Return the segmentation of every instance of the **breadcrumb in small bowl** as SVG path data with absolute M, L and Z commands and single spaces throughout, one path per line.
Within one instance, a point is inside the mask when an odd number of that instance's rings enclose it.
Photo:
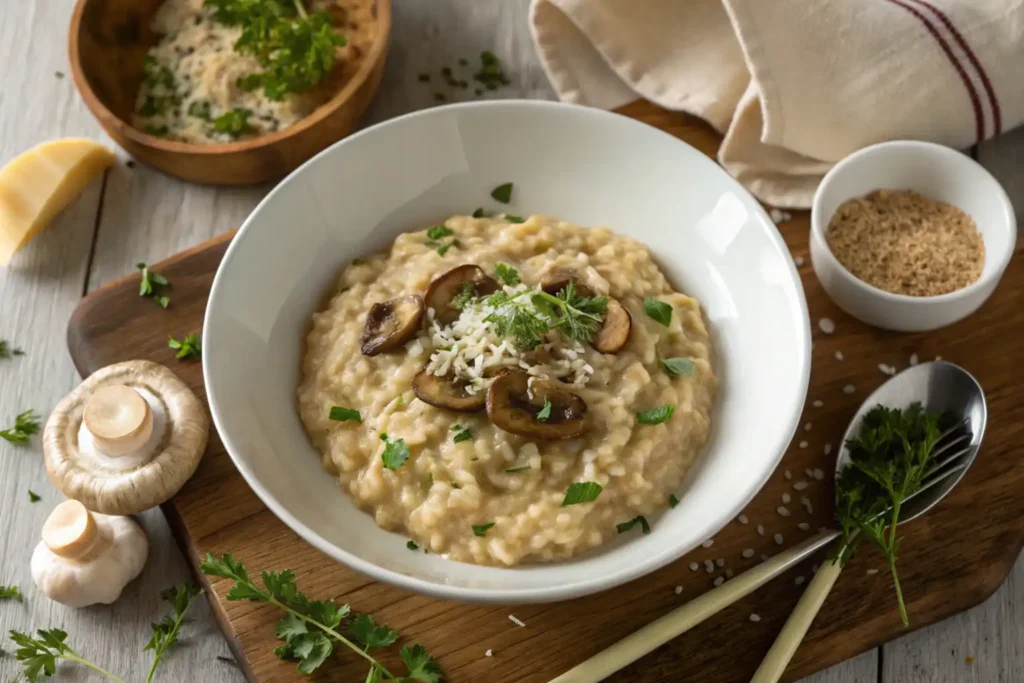
M 869 146 L 843 159 L 823 179 L 813 200 L 810 239 L 811 265 L 827 293 L 846 312 L 868 324 L 885 329 L 908 332 L 933 330 L 955 323 L 977 310 L 993 292 L 1013 254 L 1017 235 L 1015 215 L 1006 192 L 988 171 L 964 153 L 938 144 L 916 141 L 892 141 Z

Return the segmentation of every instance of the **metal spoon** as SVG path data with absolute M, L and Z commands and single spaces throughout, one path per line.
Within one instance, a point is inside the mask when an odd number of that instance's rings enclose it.
M 951 362 L 935 361 L 910 368 L 890 379 L 867 398 L 847 428 L 836 464 L 836 479 L 851 459 L 845 444 L 859 432 L 864 415 L 877 405 L 904 408 L 915 402 L 921 402 L 925 409 L 952 416 L 956 421 L 954 427 L 943 433 L 933 452 L 935 467 L 925 479 L 921 489 L 902 506 L 898 525 L 912 520 L 928 511 L 944 497 L 961 479 L 977 454 L 987 422 L 987 406 L 983 390 L 973 376 Z M 776 683 L 782 675 L 839 575 L 842 566 L 837 562 L 827 561 L 820 567 L 753 677 L 750 683 Z
M 913 519 L 931 508 L 955 486 L 977 454 L 987 421 L 987 407 L 982 389 L 971 375 L 954 364 L 937 361 L 914 366 L 891 378 L 865 400 L 848 426 L 843 443 L 859 430 L 864 414 L 880 403 L 889 407 L 906 407 L 920 401 L 926 409 L 963 416 L 970 435 L 939 456 L 939 461 L 949 460 L 930 477 L 920 491 L 905 503 L 900 523 Z M 549 683 L 596 683 L 685 632 L 799 563 L 837 538 L 839 531 L 830 529 L 784 551 L 674 610 L 554 679 Z M 826 562 L 816 575 L 751 683 L 775 682 L 788 663 L 838 575 L 831 562 Z M 841 446 L 837 458 L 836 475 L 850 458 L 846 448 Z

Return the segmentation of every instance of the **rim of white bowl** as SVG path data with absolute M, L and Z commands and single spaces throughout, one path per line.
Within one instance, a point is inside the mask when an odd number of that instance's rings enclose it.
M 826 173 L 816 191 L 812 203 L 811 228 L 812 238 L 821 242 L 830 265 L 835 266 L 845 280 L 864 291 L 890 302 L 903 302 L 932 305 L 956 301 L 968 297 L 976 291 L 1000 279 L 1014 253 L 1017 234 L 1016 218 L 1012 203 L 1005 190 L 995 177 L 983 166 L 971 157 L 955 149 L 933 142 L 913 140 L 893 140 L 874 144 L 859 150 L 845 157 Z M 980 171 L 990 181 L 992 198 L 999 203 L 1005 220 L 1000 223 L 1007 228 L 1009 238 L 1007 249 L 998 258 L 996 267 L 965 287 L 944 294 L 929 296 L 915 296 L 890 292 L 874 286 L 858 278 L 843 265 L 831 250 L 825 237 L 826 226 L 821 216 L 823 195 L 831 182 L 865 157 L 897 153 L 907 149 L 925 150 L 943 157 L 950 168 L 960 165 Z
M 798 352 L 803 358 L 800 376 L 797 380 L 798 392 L 789 425 L 781 431 L 779 439 L 771 447 L 774 451 L 758 481 L 743 494 L 739 504 L 730 509 L 707 536 L 712 537 L 732 521 L 764 486 L 781 461 L 798 428 L 808 391 L 811 366 L 811 335 L 808 305 L 799 273 L 781 234 L 760 203 L 712 159 L 682 140 L 653 126 L 614 112 L 557 101 L 505 99 L 457 103 L 416 111 L 378 123 L 336 142 L 310 159 L 280 182 L 254 208 L 231 241 L 217 270 L 211 288 L 203 324 L 203 346 L 209 348 L 210 312 L 225 273 L 246 235 L 255 215 L 306 168 L 321 157 L 358 138 L 411 118 L 442 115 L 453 109 L 517 107 L 524 109 L 570 109 L 582 116 L 613 119 L 621 125 L 642 127 L 664 137 L 667 144 L 681 145 L 700 154 L 741 193 L 750 199 L 766 228 L 767 237 L 782 257 L 798 293 L 799 312 L 803 319 L 803 334 Z M 656 571 L 698 547 L 699 543 L 665 549 L 624 570 L 550 587 L 496 590 L 436 583 L 387 569 L 352 554 L 325 539 L 298 519 L 261 485 L 254 471 L 234 454 L 243 450 L 221 426 L 222 422 L 208 367 L 204 362 L 203 376 L 207 399 L 216 429 L 233 464 L 256 495 L 277 517 L 309 543 L 332 559 L 375 580 L 431 597 L 473 603 L 510 605 L 552 602 L 578 598 L 616 587 Z

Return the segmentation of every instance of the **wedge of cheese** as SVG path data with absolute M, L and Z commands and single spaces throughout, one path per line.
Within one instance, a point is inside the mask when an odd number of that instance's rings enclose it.
M 43 143 L 25 152 L 0 169 L 0 266 L 7 265 L 15 252 L 26 244 L 47 227 L 54 217 L 70 204 L 93 179 L 114 163 L 115 155 L 111 150 L 91 140 L 68 138 Z

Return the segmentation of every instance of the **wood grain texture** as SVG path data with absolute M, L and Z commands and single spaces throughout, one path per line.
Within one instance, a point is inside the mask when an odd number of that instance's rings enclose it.
M 1004 284 L 974 319 L 929 335 L 898 335 L 868 328 L 840 312 L 824 294 L 807 265 L 801 268 L 813 321 L 827 316 L 836 322 L 837 333 L 825 336 L 815 325 L 814 372 L 803 425 L 778 472 L 745 512 L 751 523 L 727 525 L 710 549 L 700 549 L 646 578 L 600 595 L 564 603 L 510 608 L 463 605 L 437 601 L 378 584 L 333 563 L 299 539 L 261 505 L 234 470 L 218 442 L 212 446 L 194 478 L 166 508 L 187 535 L 188 554 L 194 563 L 203 553 L 230 551 L 255 570 L 290 567 L 298 573 L 310 594 L 350 602 L 356 610 L 369 611 L 439 656 L 451 681 L 543 682 L 709 587 L 715 574 L 689 570 L 688 563 L 722 558 L 730 570 L 741 571 L 759 560 L 740 558 L 744 548 L 771 555 L 779 546 L 771 536 L 782 533 L 783 543 L 793 543 L 812 532 L 796 528 L 804 520 L 814 529 L 829 522 L 830 485 L 804 473 L 809 469 L 831 470 L 834 456 L 824 454 L 827 443 L 834 448 L 859 402 L 886 378 L 877 367 L 880 362 L 905 368 L 912 352 L 927 360 L 939 353 L 976 374 L 990 396 L 991 427 L 981 454 L 962 484 L 939 508 L 907 527 L 901 560 L 904 588 L 915 629 L 979 603 L 997 589 L 1011 569 L 1024 542 L 1024 461 L 1015 455 L 1024 431 L 1024 413 L 1010 391 L 1024 379 L 1024 349 L 1013 343 L 1024 329 L 1013 289 L 1024 285 L 1024 261 L 1011 262 Z M 175 284 L 176 307 L 164 312 L 138 296 L 134 277 L 88 298 L 73 318 L 69 337 L 73 357 L 82 374 L 131 355 L 168 363 L 201 392 L 200 366 L 172 361 L 165 330 L 196 327 L 224 240 L 218 240 L 210 249 L 158 266 Z M 708 621 L 701 632 L 718 634 L 715 640 L 679 638 L 614 677 L 615 681 L 744 680 L 751 674 L 801 592 L 793 580 L 811 571 L 805 565 Z M 786 681 L 811 673 L 903 634 L 886 578 L 865 573 L 883 567 L 879 556 L 869 550 L 844 573 L 788 671 Z M 226 615 L 246 662 L 260 681 L 294 681 L 293 668 L 272 658 L 274 610 L 218 601 L 214 608 Z M 669 128 L 701 143 L 709 129 L 684 117 L 670 117 L 650 105 L 638 104 L 628 110 L 639 120 L 670 122 Z M 781 227 L 794 256 L 806 258 L 807 215 L 803 214 Z M 343 657 L 323 680 L 349 681 L 360 676 L 361 664 Z M 999 358 L 974 353 L 981 343 L 1007 351 Z M 776 514 L 784 494 L 791 496 L 791 518 Z M 806 513 L 798 500 L 805 494 L 813 505 L 813 514 Z M 507 618 L 510 611 L 529 625 L 516 628 Z M 228 586 L 221 580 L 212 586 L 221 600 Z M 974 501 L 983 499 L 992 503 L 983 516 Z M 797 480 L 811 483 L 805 492 L 792 489 Z M 762 616 L 760 624 L 747 621 L 751 612 Z M 849 383 L 857 389 L 850 396 L 841 390 Z M 764 537 L 755 532 L 757 522 L 766 526 Z M 745 642 L 739 653 L 727 643 Z M 481 657 L 490 648 L 496 657 Z
M 374 97 L 383 75 L 390 33 L 391 0 L 338 0 L 338 5 L 363 18 L 362 32 L 372 25 L 375 29 L 346 50 L 358 50 L 358 57 L 342 63 L 321 86 L 339 88 L 337 94 L 305 119 L 276 133 L 236 142 L 201 145 L 167 140 L 147 134 L 131 126 L 130 120 L 142 74 L 143 57 L 159 37 L 150 30 L 151 20 L 164 0 L 77 0 L 69 32 L 69 51 L 73 80 L 85 102 L 109 136 L 134 157 L 173 176 L 192 182 L 221 185 L 250 185 L 281 178 L 326 147 L 352 132 Z

